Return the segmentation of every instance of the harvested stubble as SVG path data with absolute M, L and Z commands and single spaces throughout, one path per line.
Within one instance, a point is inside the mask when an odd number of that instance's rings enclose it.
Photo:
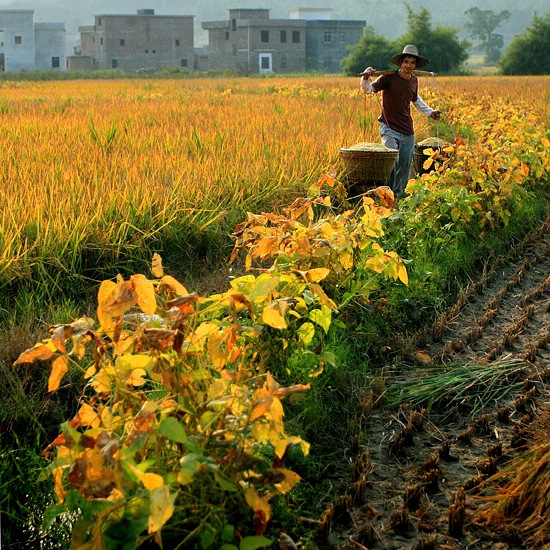
M 497 474 L 486 481 L 484 488 L 486 493 L 496 493 L 485 497 L 488 501 L 473 518 L 474 522 L 480 526 L 496 531 L 502 531 L 509 534 L 519 534 L 528 548 L 547 548 L 550 543 L 550 442 L 548 437 L 550 430 L 550 406 L 545 406 L 538 420 L 532 428 L 538 434 L 531 447 L 516 458 Z

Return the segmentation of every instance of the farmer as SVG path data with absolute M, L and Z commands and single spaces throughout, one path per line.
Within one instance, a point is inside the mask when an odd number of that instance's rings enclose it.
M 418 94 L 418 80 L 414 73 L 415 69 L 423 67 L 429 63 L 428 59 L 419 55 L 416 45 L 406 45 L 401 53 L 395 55 L 390 59 L 391 63 L 399 67 L 398 71 L 393 71 L 389 74 L 383 74 L 372 83 L 371 76 L 376 72 L 374 68 L 369 67 L 362 73 L 360 86 L 363 93 L 368 94 L 383 91 L 382 102 L 382 110 L 379 118 L 382 143 L 387 147 L 398 150 L 398 155 L 391 174 L 389 184 L 394 193 L 398 197 L 402 197 L 407 184 L 414 151 L 415 141 L 413 121 L 410 111 L 411 101 L 419 112 L 426 116 L 436 120 L 440 118 L 440 111 L 431 109 L 421 98 Z

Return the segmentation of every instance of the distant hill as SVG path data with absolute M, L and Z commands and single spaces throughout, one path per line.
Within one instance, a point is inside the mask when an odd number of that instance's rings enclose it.
M 228 10 L 234 8 L 269 8 L 271 18 L 288 18 L 289 9 L 299 7 L 326 7 L 331 3 L 318 0 L 200 0 L 193 2 L 182 0 L 90 0 L 84 2 L 70 2 L 66 0 L 0 0 L 0 9 L 34 9 L 36 22 L 66 22 L 68 32 L 77 32 L 79 26 L 93 24 L 93 16 L 99 14 L 130 14 L 144 8 L 153 8 L 157 14 L 195 15 L 195 41 L 198 46 L 207 43 L 207 35 L 201 28 L 201 22 L 228 19 Z M 466 10 L 481 3 L 471 0 L 457 2 L 453 0 L 408 0 L 401 2 L 392 2 L 385 0 L 340 0 L 332 12 L 332 19 L 363 19 L 379 33 L 390 39 L 396 38 L 405 33 L 407 27 L 405 3 L 414 9 L 426 8 L 431 13 L 433 25 L 458 28 L 462 38 L 469 38 L 463 27 L 467 19 L 464 14 Z M 489 9 L 497 13 L 505 9 L 511 12 L 511 18 L 496 31 L 502 33 L 507 45 L 516 33 L 522 33 L 530 24 L 535 12 L 543 16 L 549 9 L 548 0 L 484 0 L 481 9 Z

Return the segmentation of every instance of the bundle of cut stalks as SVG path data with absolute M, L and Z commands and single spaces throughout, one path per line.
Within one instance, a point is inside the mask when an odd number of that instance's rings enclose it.
M 517 457 L 497 474 L 491 477 L 485 484 L 484 493 L 495 493 L 485 497 L 487 502 L 472 518 L 474 523 L 485 528 L 516 538 L 521 538 L 527 548 L 550 548 L 550 408 L 548 404 L 542 411 L 539 418 L 532 428 L 535 438 L 530 448 Z

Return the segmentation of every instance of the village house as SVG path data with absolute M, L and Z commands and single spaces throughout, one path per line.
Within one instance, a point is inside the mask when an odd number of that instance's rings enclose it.
M 331 8 L 297 8 L 289 11 L 289 19 L 270 19 L 269 9 L 229 9 L 229 19 L 222 21 L 202 22 L 202 28 L 208 31 L 208 44 L 199 60 L 207 66 L 197 66 L 201 69 L 234 70 L 245 74 L 264 73 L 286 73 L 313 70 L 334 73 L 340 72 L 340 60 L 348 55 L 348 46 L 355 44 L 361 37 L 366 21 L 353 21 L 331 20 Z
M 64 23 L 34 23 L 34 10 L 21 9 L 13 10 L 0 10 L 0 72 L 12 72 L 42 70 L 64 71 L 66 67 L 66 27 Z
M 78 27 L 81 37 L 80 60 L 71 56 L 69 63 L 70 68 L 75 68 L 106 69 L 118 68 L 122 70 L 158 69 L 170 67 L 194 68 L 194 39 L 193 16 L 156 15 L 153 9 L 139 9 L 136 14 L 128 15 L 105 14 L 95 15 L 95 25 Z

